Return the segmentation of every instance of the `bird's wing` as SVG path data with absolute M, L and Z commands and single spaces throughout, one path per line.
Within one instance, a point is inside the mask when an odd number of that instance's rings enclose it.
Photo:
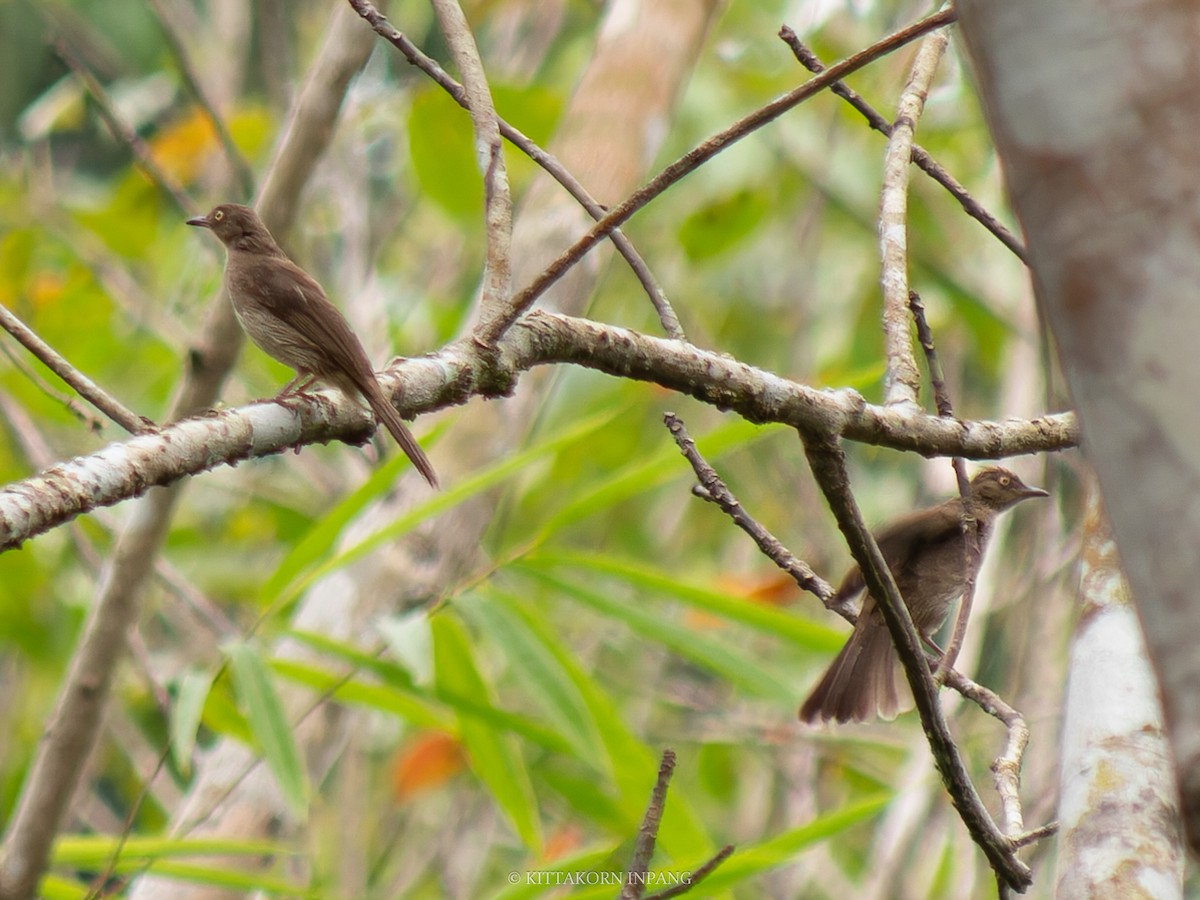
M 875 532 L 874 536 L 886 563 L 893 573 L 904 570 L 912 558 L 927 547 L 953 538 L 959 531 L 961 506 L 957 500 L 951 500 L 937 507 L 908 514 L 897 519 Z M 860 568 L 856 564 L 848 571 L 835 595 L 837 601 L 847 600 L 859 593 L 866 587 Z
M 288 258 L 273 260 L 271 265 L 258 267 L 253 291 L 258 300 L 272 313 L 290 325 L 306 340 L 316 347 L 322 348 L 340 364 L 339 368 L 360 378 L 371 375 L 373 371 L 362 345 L 343 314 L 327 297 L 319 283 Z
M 915 512 L 899 518 L 878 531 L 875 536 L 881 551 L 890 569 L 897 571 L 904 568 L 912 558 L 930 547 L 952 539 L 961 532 L 961 503 L 956 498 L 932 508 Z

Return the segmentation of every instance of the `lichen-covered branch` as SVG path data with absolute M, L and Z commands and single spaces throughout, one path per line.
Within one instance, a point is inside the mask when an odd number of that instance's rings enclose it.
M 964 421 L 903 413 L 869 404 L 854 390 L 821 391 L 699 347 L 577 318 L 535 311 L 522 319 L 501 343 L 499 380 L 495 364 L 471 341 L 459 341 L 430 356 L 398 362 L 381 381 L 390 393 L 402 384 L 400 412 L 411 415 L 509 391 L 521 373 L 539 365 L 571 363 L 673 389 L 760 423 L 783 423 L 810 433 L 851 439 L 924 454 L 990 458 L 1066 449 L 1078 443 L 1074 417 L 1068 413 L 1000 422 Z M 275 403 L 264 403 L 194 418 L 57 466 L 0 490 L 0 548 L 13 547 L 80 514 L 137 496 L 152 488 L 217 467 L 311 443 L 335 440 L 364 441 L 370 425 L 361 409 L 332 392 Z

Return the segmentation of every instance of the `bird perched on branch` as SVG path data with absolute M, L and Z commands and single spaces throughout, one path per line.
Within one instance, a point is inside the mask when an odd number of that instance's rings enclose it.
M 386 398 L 362 345 L 343 315 L 326 296 L 319 283 L 288 258 L 252 208 L 235 204 L 217 205 L 208 215 L 186 220 L 189 225 L 208 228 L 221 240 L 228 252 L 223 282 L 239 323 L 255 344 L 270 356 L 294 369 L 298 376 L 278 394 L 279 398 L 301 392 L 318 379 L 329 382 L 351 397 L 361 396 L 428 483 L 435 488 L 439 484 L 433 467 L 396 410 Z
M 977 573 L 997 515 L 1026 499 L 1049 496 L 1045 490 L 1025 485 L 1017 475 L 1001 467 L 987 467 L 978 472 L 970 482 L 979 551 L 970 558 L 961 497 L 955 497 L 933 507 L 903 516 L 875 532 L 875 539 L 903 597 L 918 633 L 928 637 L 943 624 L 954 602 Z M 901 705 L 896 682 L 897 657 L 892 638 L 874 597 L 867 595 L 852 635 L 799 710 L 801 721 L 865 721 L 877 715 L 887 718 L 895 715 Z M 865 589 L 865 582 L 857 565 L 848 572 L 830 605 L 847 602 Z

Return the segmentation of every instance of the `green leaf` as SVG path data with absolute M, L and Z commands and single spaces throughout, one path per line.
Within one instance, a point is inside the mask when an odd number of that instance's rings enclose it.
M 282 594 L 285 588 L 306 569 L 314 565 L 330 553 L 344 527 L 353 520 L 371 503 L 389 491 L 400 474 L 412 465 L 403 453 L 396 453 L 382 465 L 375 469 L 363 484 L 322 514 L 304 536 L 294 544 L 263 587 L 262 595 L 270 600 Z
M 335 639 L 322 634 L 301 630 L 286 631 L 287 636 L 325 654 L 329 655 L 346 663 L 354 669 L 370 672 L 390 686 L 401 688 L 414 688 L 416 683 L 407 668 L 383 657 L 379 652 L 365 651 L 352 643 Z M 427 612 L 421 611 L 418 615 L 427 616 Z
M 542 442 L 524 451 L 506 456 L 493 465 L 438 493 L 359 542 L 343 550 L 284 587 L 279 587 L 283 580 L 271 581 L 278 593 L 274 597 L 267 595 L 272 606 L 277 608 L 298 596 L 304 589 L 323 576 L 363 557 L 381 546 L 392 542 L 428 518 L 438 515 L 479 494 L 495 487 L 543 457 L 551 455 L 562 447 L 584 440 L 611 423 L 624 410 L 621 406 L 578 421 Z
M 846 639 L 844 634 L 794 615 L 714 591 L 702 584 L 689 581 L 674 573 L 667 574 L 635 561 L 614 559 L 579 552 L 551 552 L 543 550 L 523 559 L 519 565 L 534 574 L 547 575 L 552 569 L 563 568 L 576 572 L 584 570 L 615 576 L 644 592 L 668 597 L 693 608 L 714 614 L 781 638 L 805 650 L 827 653 L 838 650 Z
M 212 672 L 189 667 L 178 680 L 175 700 L 170 709 L 169 724 L 171 752 L 177 766 L 183 774 L 191 772 L 191 762 L 197 734 L 197 730 L 206 702 L 211 690 L 214 676 Z
M 673 478 L 692 474 L 673 443 L 665 442 L 659 451 L 618 471 L 597 485 L 569 493 L 566 504 L 547 519 L 532 543 L 536 546 L 568 525 L 608 509 L 625 500 Z M 741 419 L 731 419 L 707 434 L 696 443 L 702 443 L 706 457 L 712 459 L 734 448 L 740 448 L 772 434 L 782 427 L 765 428 Z
M 149 861 L 166 858 L 185 858 L 215 856 L 293 856 L 295 849 L 284 844 L 241 838 L 150 838 L 131 835 L 124 839 L 106 835 L 64 835 L 55 841 L 53 855 L 55 865 L 82 868 L 93 868 L 107 863 L 118 848 L 121 852 L 121 860 L 131 865 L 142 865 Z
M 220 886 L 246 894 L 262 892 L 283 896 L 315 897 L 305 885 L 286 881 L 256 865 L 241 868 L 228 857 L 240 857 L 258 861 L 265 858 L 287 859 L 296 856 L 294 848 L 278 843 L 241 839 L 194 839 L 129 837 L 123 840 L 116 837 L 92 835 L 83 836 L 67 835 L 55 841 L 52 863 L 58 868 L 97 869 L 107 866 L 118 851 L 120 855 L 113 869 L 117 874 L 140 874 L 144 871 L 190 883 Z M 49 877 L 40 886 L 39 896 L 71 898 L 95 895 L 85 891 L 79 894 L 72 883 Z M 184 859 L 214 857 L 213 864 L 202 865 L 180 861 Z
M 215 733 L 233 738 L 248 746 L 253 746 L 254 738 L 246 718 L 238 708 L 228 678 L 218 678 L 210 690 L 205 702 L 202 714 L 202 723 Z
M 599 734 L 580 693 L 547 646 L 552 640 L 533 618 L 522 613 L 519 601 L 497 591 L 488 591 L 486 596 L 460 597 L 456 606 L 477 623 L 478 631 L 503 650 L 526 690 L 547 714 L 554 728 L 571 744 L 574 754 L 595 766 L 600 762 L 596 756 L 600 745 Z
M 543 846 L 537 802 L 523 761 L 510 736 L 502 734 L 471 716 L 459 715 L 459 731 L 471 768 L 488 789 L 526 846 L 539 853 Z M 435 652 L 435 670 L 438 685 L 457 695 L 471 699 L 481 706 L 492 705 L 490 693 L 475 663 L 472 649 L 464 628 L 452 614 L 444 610 L 431 618 Z
M 817 817 L 804 825 L 789 830 L 758 844 L 740 848 L 704 881 L 700 890 L 706 895 L 756 879 L 781 866 L 794 862 L 796 855 L 817 844 L 840 834 L 850 827 L 874 818 L 891 799 L 891 794 L 877 794 Z M 699 866 L 704 860 L 695 858 L 695 865 Z
M 422 608 L 404 614 L 388 617 L 378 622 L 378 628 L 393 655 L 411 676 L 412 680 L 418 684 L 427 685 L 433 683 L 433 652 L 429 613 Z
M 622 820 L 620 824 L 622 834 L 631 834 L 641 823 L 659 765 L 659 756 L 640 740 L 621 717 L 612 699 L 601 685 L 580 666 L 576 656 L 526 612 L 522 618 L 531 636 L 537 637 L 552 661 L 545 661 L 540 665 L 556 667 L 568 679 L 583 705 L 579 713 L 585 729 L 599 735 L 598 751 L 586 758 L 599 767 L 597 774 L 603 781 L 602 788 L 614 791 Z M 676 792 L 669 801 L 670 813 L 663 818 L 659 834 L 659 845 L 663 852 L 677 857 L 712 844 L 701 819 L 683 794 Z
M 245 707 L 249 724 L 262 749 L 268 766 L 271 770 L 291 811 L 301 819 L 306 818 L 308 802 L 308 782 L 285 713 L 268 668 L 258 650 L 245 642 L 238 641 L 226 644 L 223 649 L 229 659 L 231 675 L 237 696 Z
M 643 638 L 663 645 L 682 658 L 690 660 L 749 693 L 790 705 L 795 700 L 793 687 L 782 682 L 775 674 L 760 666 L 750 657 L 717 640 L 674 622 L 667 617 L 647 609 L 639 600 L 625 601 L 604 593 L 593 591 L 543 572 L 537 572 L 537 576 L 568 597 L 628 626 Z
M 390 715 L 417 727 L 453 731 L 453 718 L 444 711 L 436 699 L 419 690 L 407 691 L 401 688 L 346 677 L 318 666 L 289 660 L 272 660 L 272 670 L 280 677 L 310 688 L 315 692 L 327 695 L 340 703 L 370 709 Z
M 442 715 L 441 708 L 447 707 L 462 715 L 468 716 L 501 732 L 514 734 L 553 752 L 570 752 L 570 744 L 559 735 L 524 716 L 496 708 L 490 701 L 480 702 L 477 697 L 457 692 L 440 684 L 427 688 L 415 684 L 406 670 L 394 663 L 365 654 L 349 645 L 305 633 L 292 633 L 310 645 L 372 673 L 385 681 L 384 685 L 368 684 L 338 673 L 312 666 L 279 660 L 272 661 L 273 668 L 284 676 L 324 692 L 331 692 L 337 699 L 364 705 L 397 715 L 419 725 L 427 725 L 445 731 L 455 731 L 451 723 Z

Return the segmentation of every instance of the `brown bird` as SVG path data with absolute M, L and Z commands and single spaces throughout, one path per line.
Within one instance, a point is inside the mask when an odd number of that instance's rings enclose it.
M 963 502 L 958 496 L 933 507 L 903 516 L 877 531 L 874 535 L 919 633 L 928 637 L 943 624 L 955 600 L 962 595 L 969 577 L 975 578 L 997 515 L 1025 499 L 1049 496 L 1045 490 L 1025 485 L 1017 475 L 1001 467 L 985 467 L 970 480 L 980 553 L 970 565 L 966 558 L 967 536 L 962 527 Z M 865 721 L 875 716 L 894 717 L 901 705 L 896 682 L 897 657 L 892 638 L 874 598 L 868 594 L 850 638 L 801 707 L 798 717 L 803 721 Z M 847 573 L 835 596 L 835 602 L 847 602 L 865 589 L 861 571 L 856 565 Z
M 396 410 L 386 398 L 364 349 L 343 315 L 326 296 L 320 284 L 287 257 L 252 208 L 234 204 L 217 205 L 208 215 L 186 220 L 189 225 L 208 228 L 221 240 L 228 252 L 223 282 L 239 323 L 255 344 L 270 356 L 294 369 L 298 377 L 281 390 L 279 397 L 301 392 L 318 379 L 329 382 L 351 397 L 361 396 L 429 484 L 437 488 L 438 482 L 433 467 Z

